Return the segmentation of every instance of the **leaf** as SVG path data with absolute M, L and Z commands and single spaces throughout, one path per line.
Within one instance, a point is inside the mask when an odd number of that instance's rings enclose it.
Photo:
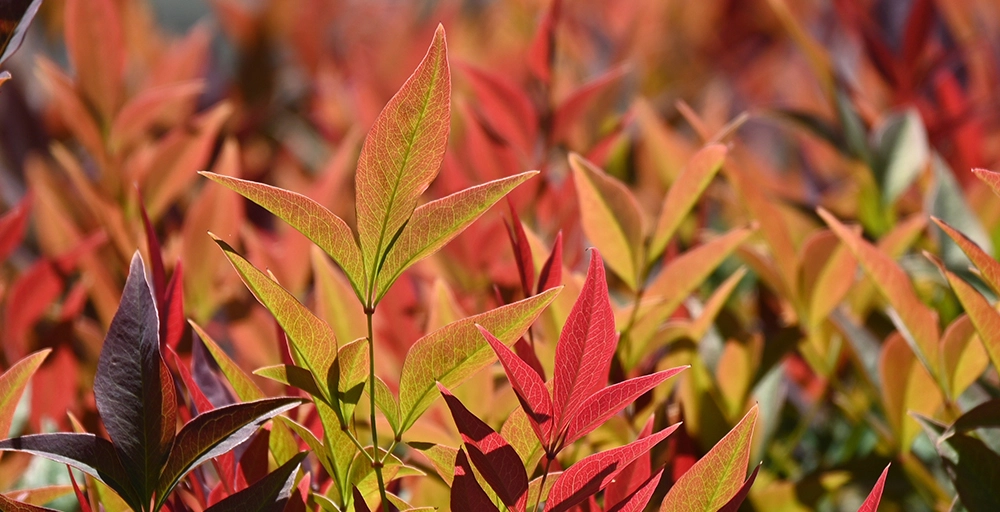
M 105 483 L 135 509 L 140 509 L 138 504 L 143 502 L 133 487 L 128 472 L 119 459 L 115 449 L 111 442 L 90 434 L 68 433 L 28 435 L 0 441 L 0 451 L 18 451 L 44 457 L 60 463 L 70 465 Z
M 718 512 L 738 512 L 740 507 L 747 497 L 750 490 L 757 476 L 762 464 L 758 464 L 739 490 Z
M 930 217 L 962 250 L 979 271 L 984 281 L 995 293 L 1000 293 L 1000 263 L 992 257 L 980 246 L 960 231 L 951 226 L 946 221 L 934 217 Z
M 569 158 L 581 211 L 581 222 L 587 238 L 606 255 L 608 266 L 633 290 L 637 290 L 644 260 L 641 254 L 643 231 L 643 222 L 637 201 L 625 185 L 605 173 L 579 155 L 572 153 Z
M 980 440 L 963 434 L 955 434 L 945 437 L 946 427 L 924 416 L 911 412 L 911 416 L 921 425 L 942 459 L 945 470 L 954 485 L 962 506 L 970 512 L 986 512 L 996 510 L 1000 507 L 1000 499 L 993 490 L 993 484 L 1000 476 L 1000 457 L 984 443 Z
M 651 476 L 637 489 L 631 494 L 623 500 L 606 509 L 606 512 L 642 512 L 648 503 L 659 482 L 663 472 L 663 468 L 655 474 Z
M 477 325 L 483 336 L 497 355 L 504 368 L 509 381 L 540 443 L 547 448 L 551 446 L 551 435 L 553 415 L 552 400 L 548 389 L 537 372 L 527 363 L 520 358 L 508 347 L 481 326 Z
M 0 493 L 0 511 L 5 512 L 59 512 L 54 509 L 29 504 L 13 500 Z
M 611 361 L 617 344 L 614 317 L 610 303 L 602 258 L 597 249 L 592 249 L 590 264 L 583 287 L 567 318 L 556 347 L 553 394 L 554 420 L 557 431 L 562 431 L 576 414 L 582 402 L 607 384 Z
M 287 335 L 291 346 L 300 356 L 324 393 L 323 399 L 332 404 L 330 389 L 337 389 L 334 371 L 338 345 L 336 338 L 331 328 L 316 316 L 280 285 L 252 265 L 225 242 L 216 237 L 215 240 L 254 295 L 273 315 Z
M 373 281 L 381 262 L 390 248 L 391 243 L 413 214 L 417 200 L 436 176 L 443 160 L 450 126 L 450 105 L 451 83 L 444 27 L 439 25 L 427 53 L 416 69 L 380 113 L 368 134 L 360 154 L 356 177 L 356 199 L 359 241 L 368 277 Z
M 917 296 L 912 284 L 907 276 L 897 264 L 883 252 L 862 239 L 859 235 L 849 229 L 824 209 L 819 208 L 818 213 L 853 254 L 879 290 L 895 311 L 903 326 L 898 326 L 924 366 L 937 378 L 938 345 L 939 337 L 937 312 L 922 303 Z
M 147 502 L 155 491 L 161 465 L 174 438 L 176 419 L 176 401 L 173 381 L 160 353 L 158 318 L 154 300 L 146 281 L 142 258 L 137 251 L 133 257 L 119 308 L 112 321 L 102 347 L 94 383 L 94 393 L 98 410 L 117 453 L 128 472 L 134 487 Z
M 398 401 L 393 393 L 386 383 L 376 376 L 375 387 L 375 402 L 377 407 L 383 414 L 392 429 L 394 434 L 399 431 L 399 423 L 400 409 Z
M 392 248 L 385 257 L 385 261 L 378 273 L 376 303 L 378 303 L 402 272 L 421 259 L 433 254 L 460 233 L 504 196 L 527 179 L 537 175 L 538 171 L 530 171 L 469 188 L 423 205 L 415 209 Z
M 536 77 L 545 84 L 549 84 L 551 80 L 552 66 L 555 59 L 556 29 L 560 14 L 562 0 L 551 0 L 548 8 L 545 12 L 535 35 L 528 50 L 527 61 L 528 67 Z
M 162 503 L 173 488 L 188 472 L 205 461 L 223 454 L 250 438 L 262 424 L 274 417 L 301 404 L 303 400 L 295 398 L 271 398 L 221 407 L 199 415 L 183 426 L 177 436 L 164 465 L 157 489 L 157 502 Z
M 520 338 L 537 317 L 552 301 L 562 288 L 560 287 L 502 307 L 452 323 L 421 338 L 410 348 L 402 367 L 399 386 L 400 412 L 400 434 L 407 431 L 436 398 L 435 381 L 450 387 L 457 386 L 473 374 L 493 362 L 495 355 L 476 327 L 480 324 L 508 346 Z
M 541 293 L 547 290 L 561 285 L 562 282 L 563 240 L 561 229 L 557 234 L 552 250 L 549 256 L 545 261 L 539 273 L 538 286 L 536 293 Z
M 759 407 L 755 404 L 739 423 L 727 434 L 703 457 L 678 479 L 668 492 L 659 510 L 663 512 L 678 510 L 688 512 L 704 511 L 713 512 L 725 505 L 740 489 L 744 481 L 749 461 L 751 442 Z
M 205 80 L 188 80 L 146 89 L 139 92 L 124 105 L 120 112 L 116 115 L 108 136 L 109 144 L 112 148 L 120 148 L 145 134 L 163 116 L 179 109 L 183 111 L 186 106 L 193 103 L 205 88 Z
M 33 18 L 41 5 L 41 0 L 17 0 L 15 5 L 9 6 L 4 14 L 11 14 L 0 21 L 2 28 L 0 32 L 0 64 L 7 60 L 20 46 Z
M 0 217 L 0 262 L 4 262 L 23 240 L 27 225 L 31 208 L 32 199 L 30 195 L 26 195 L 15 207 Z
M 278 382 L 287 386 L 291 386 L 299 389 L 318 399 L 322 400 L 323 392 L 317 387 L 314 379 L 307 369 L 297 366 L 289 364 L 277 365 L 259 368 L 253 372 L 256 375 Z
M 355 485 L 352 492 L 353 493 L 355 512 L 371 512 L 370 508 L 367 505 L 359 489 Z
M 1000 369 L 1000 313 L 971 285 L 944 267 L 944 263 L 929 253 L 925 253 L 926 257 L 936 264 L 946 279 L 962 305 L 976 329 L 994 367 Z
M 647 259 L 653 261 L 661 254 L 686 216 L 722 166 L 727 154 L 727 148 L 720 144 L 712 144 L 702 149 L 691 158 L 667 193 L 651 240 Z
M 564 445 L 569 445 L 586 435 L 601 425 L 611 417 L 632 403 L 638 398 L 667 379 L 685 370 L 688 366 L 674 368 L 627 380 L 602 389 L 583 400 L 579 408 L 566 427 L 566 431 Z
M 512 203 L 508 200 L 508 205 L 511 216 L 511 221 L 507 226 L 507 230 L 510 242 L 514 252 L 515 260 L 518 270 L 523 292 L 525 296 L 530 296 L 534 287 L 535 268 L 530 246 L 522 223 Z
M 31 378 L 41 365 L 52 349 L 44 349 L 31 354 L 16 363 L 0 376 L 0 436 L 6 437 L 10 431 L 16 407 L 22 396 Z
M 483 111 L 484 121 L 497 131 L 508 144 L 527 156 L 533 155 L 537 139 L 538 122 L 535 108 L 529 96 L 515 84 L 505 77 L 467 64 L 463 64 L 459 67 L 468 80 Z
M 453 482 L 451 488 L 450 506 L 452 510 L 463 510 L 489 512 L 494 511 L 499 512 L 499 510 L 479 485 L 476 479 L 471 466 L 464 451 L 459 450 L 456 456 Z
M 358 298 L 364 300 L 367 290 L 367 279 L 360 250 L 355 241 L 354 235 L 347 223 L 324 207 L 306 196 L 279 188 L 204 171 L 199 174 L 227 187 L 263 207 L 299 231 L 327 253 L 345 272 Z
M 914 109 L 909 109 L 903 112 L 895 112 L 886 117 L 875 131 L 873 145 L 876 149 L 874 171 L 882 193 L 882 200 L 885 205 L 891 205 L 910 186 L 924 168 L 930 156 L 930 149 L 925 128 L 918 112 Z
M 948 222 L 989 253 L 993 252 L 991 240 L 983 225 L 971 208 L 965 195 L 953 172 L 939 154 L 934 154 L 931 161 L 934 183 L 925 200 L 925 210 Z M 949 269 L 963 271 L 969 266 L 969 260 L 964 254 L 964 248 L 956 247 L 957 244 L 937 233 L 937 228 L 931 228 L 939 243 L 939 254 Z
M 212 506 L 207 508 L 205 512 L 238 512 L 245 511 L 268 512 L 282 512 L 292 492 L 299 466 L 309 452 L 301 452 L 266 476 L 244 489 L 223 499 Z
M 593 454 L 570 466 L 556 482 L 548 496 L 545 508 L 545 512 L 560 512 L 569 510 L 575 505 L 603 489 L 635 459 L 649 451 L 678 428 L 678 423 L 646 437 L 641 438 L 626 445 Z
M 877 481 L 870 493 L 857 511 L 860 512 L 877 512 L 878 507 L 882 494 L 886 477 L 891 464 L 889 464 L 883 471 Z
M 195 333 L 226 377 L 240 401 L 251 401 L 263 399 L 267 396 L 251 379 L 208 334 L 193 320 L 188 320 Z
M 96 108 L 106 123 L 112 119 L 122 101 L 124 90 L 123 78 L 126 61 L 126 46 L 120 14 L 116 3 L 111 0 L 68 0 L 65 7 L 65 37 L 67 52 L 77 74 L 77 81 L 84 94 Z
M 466 448 L 473 463 L 500 498 L 504 504 L 513 509 L 520 511 L 524 511 L 527 496 L 528 482 L 521 460 L 514 448 L 495 431 L 485 423 L 470 412 L 445 386 L 438 384 L 439 389 L 447 404 L 457 427 L 462 436 Z M 456 459 L 456 471 L 459 466 Z
M 971 170 L 976 176 L 993 190 L 996 195 L 1000 196 L 1000 173 L 995 172 L 980 168 L 975 168 Z
M 610 70 L 590 81 L 573 90 L 568 97 L 557 106 L 553 115 L 549 138 L 553 142 L 561 142 L 568 136 L 572 127 L 576 126 L 593 102 L 606 92 L 626 75 L 627 68 L 622 66 Z

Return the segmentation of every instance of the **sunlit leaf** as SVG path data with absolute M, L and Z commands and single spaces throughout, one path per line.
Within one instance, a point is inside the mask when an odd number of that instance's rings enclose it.
M 890 466 L 886 466 L 869 494 L 858 510 L 858 512 L 877 512 L 878 506 L 881 499 L 885 481 Z
M 20 360 L 0 376 L 0 436 L 6 437 L 10 431 L 13 420 L 15 409 L 32 376 L 41 365 L 52 349 L 45 349 L 34 353 Z

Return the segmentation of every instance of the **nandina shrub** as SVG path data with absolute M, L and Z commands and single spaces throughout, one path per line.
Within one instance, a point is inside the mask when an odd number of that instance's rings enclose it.
M 723 2 L 365 2 L 215 0 L 211 19 L 175 36 L 158 28 L 160 6 L 137 0 L 14 0 L 1 5 L 0 92 L 0 202 L 7 208 L 0 218 L 0 438 L 0 510 L 390 510 L 996 510 L 997 443 L 1000 265 L 995 258 L 998 227 L 995 111 L 996 6 L 989 2 Z

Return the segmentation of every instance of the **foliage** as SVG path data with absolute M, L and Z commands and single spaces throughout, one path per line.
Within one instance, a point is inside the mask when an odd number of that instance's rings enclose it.
M 200 6 L 212 20 L 170 35 L 155 1 L 118 0 L 13 0 L 0 5 L 0 96 L 0 337 L 0 510 L 482 510 L 486 511 L 997 510 L 1000 346 L 999 174 L 995 91 L 999 10 L 992 2 L 786 2 L 560 2 L 361 2 L 215 0 Z M 34 456 L 55 460 L 56 478 Z

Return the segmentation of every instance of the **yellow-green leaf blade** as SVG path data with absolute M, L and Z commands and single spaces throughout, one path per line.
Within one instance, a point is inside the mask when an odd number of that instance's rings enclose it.
M 387 256 L 377 278 L 378 299 L 380 299 L 404 270 L 421 259 L 434 253 L 459 234 L 480 216 L 513 189 L 539 172 L 531 171 L 469 188 L 443 198 L 430 202 L 415 209 L 411 218 Z
M 333 370 L 338 347 L 336 338 L 331 328 L 276 282 L 255 267 L 221 239 L 215 238 L 216 242 L 224 252 L 247 286 L 255 296 L 274 316 L 288 337 L 290 346 L 298 353 L 324 393 L 324 400 L 331 402 L 330 389 L 337 385 Z
M 13 420 L 14 411 L 31 377 L 35 373 L 52 349 L 45 349 L 29 355 L 16 363 L 0 376 L 0 437 L 8 437 Z
M 660 512 L 680 511 L 689 512 L 714 512 L 723 506 L 738 492 L 746 477 L 755 422 L 758 414 L 758 408 L 755 404 L 744 418 L 703 457 L 681 476 L 668 493 L 660 508 Z
M 1000 262 L 998 262 L 989 255 L 972 240 L 942 220 L 934 217 L 931 219 L 958 245 L 980 272 L 985 282 L 995 291 L 1000 293 Z
M 258 400 L 266 398 L 265 394 L 252 380 L 207 333 L 197 324 L 192 319 L 189 323 L 227 379 L 240 400 L 245 402 Z
M 727 148 L 720 144 L 712 144 L 702 149 L 691 158 L 667 193 L 653 235 L 647 259 L 652 260 L 660 255 L 690 210 L 721 168 L 727 153 Z
M 373 282 L 374 272 L 393 238 L 410 218 L 419 197 L 438 173 L 446 148 L 450 122 L 450 102 L 451 82 L 444 28 L 439 26 L 430 47 L 419 66 L 380 113 L 368 134 L 360 155 L 356 178 L 357 213 L 359 238 L 365 265 Z
M 975 328 L 985 348 L 994 367 L 1000 369 L 1000 313 L 972 286 L 952 272 L 947 270 L 941 261 L 934 258 L 932 259 L 946 279 L 962 305 Z
M 495 360 L 496 356 L 475 325 L 480 324 L 508 346 L 517 341 L 562 288 L 558 287 L 529 298 L 477 315 L 450 324 L 423 337 L 412 346 L 405 359 L 400 379 L 399 393 L 400 407 L 399 434 L 404 433 L 438 396 L 436 381 L 448 387 L 454 387 Z
M 580 207 L 583 230 L 587 237 L 602 253 L 608 266 L 633 290 L 637 289 L 643 259 L 641 255 L 643 231 L 641 214 L 637 201 L 625 185 L 607 174 L 579 155 L 573 153 L 569 158 Z
M 297 193 L 272 186 L 208 172 L 200 172 L 204 176 L 225 186 L 266 209 L 299 231 L 326 252 L 344 271 L 359 298 L 363 298 L 366 290 L 366 277 L 360 250 L 355 242 L 353 233 L 345 221 L 312 199 Z

